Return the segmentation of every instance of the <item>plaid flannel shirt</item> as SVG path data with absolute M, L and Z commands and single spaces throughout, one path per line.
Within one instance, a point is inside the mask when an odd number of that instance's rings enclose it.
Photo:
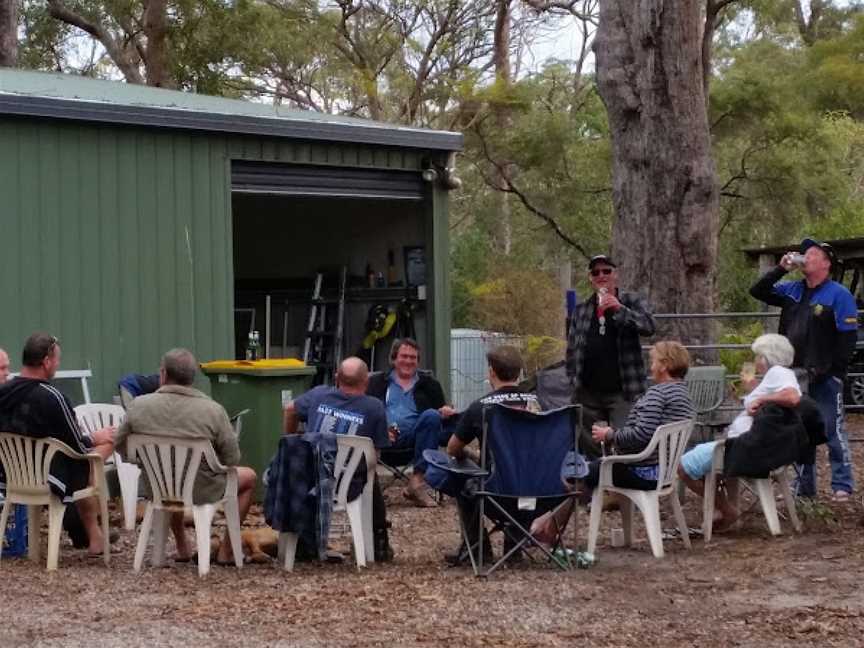
M 650 305 L 645 299 L 634 293 L 619 292 L 617 296 L 622 306 L 612 316 L 618 335 L 618 360 L 623 396 L 632 401 L 637 399 L 646 389 L 646 374 L 639 337 L 654 335 L 655 325 Z M 577 305 L 571 316 L 566 355 L 566 366 L 574 391 L 579 389 L 584 361 L 587 336 L 592 320 L 596 316 L 597 298 L 596 294 Z

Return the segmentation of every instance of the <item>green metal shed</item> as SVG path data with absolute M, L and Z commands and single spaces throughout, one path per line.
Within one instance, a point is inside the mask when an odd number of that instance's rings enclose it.
M 0 258 L 0 346 L 7 348 L 17 368 L 21 343 L 32 330 L 45 330 L 59 335 L 64 348 L 63 369 L 91 368 L 93 400 L 110 400 L 121 374 L 155 372 L 162 352 L 177 345 L 191 348 L 201 361 L 233 357 L 249 323 L 242 316 L 254 312 L 264 332 L 262 300 L 271 295 L 270 328 L 275 356 L 296 354 L 298 329 L 305 327 L 314 276 L 319 270 L 347 266 L 352 282 L 345 352 L 350 353 L 363 337 L 362 325 L 370 303 L 392 304 L 407 296 L 416 310 L 417 335 L 424 348 L 424 360 L 445 382 L 449 374 L 448 187 L 454 153 L 463 146 L 460 134 L 388 125 L 359 119 L 285 110 L 274 106 L 56 74 L 0 69 L 0 220 L 3 248 Z M 408 288 L 402 253 L 420 248 L 425 256 L 425 286 Z M 360 287 L 371 268 L 375 274 L 388 269 L 392 286 Z

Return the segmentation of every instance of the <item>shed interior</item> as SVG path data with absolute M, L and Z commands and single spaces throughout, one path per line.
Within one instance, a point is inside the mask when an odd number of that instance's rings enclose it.
M 322 273 L 322 295 L 326 312 L 323 329 L 336 333 L 342 268 L 347 276 L 345 296 L 341 357 L 357 354 L 371 362 L 372 369 L 386 368 L 390 344 L 395 335 L 413 335 L 426 349 L 430 347 L 426 292 L 432 255 L 425 245 L 429 217 L 423 202 L 415 200 L 355 197 L 277 195 L 235 191 L 232 195 L 233 255 L 235 286 L 235 354 L 238 359 L 245 357 L 249 331 L 259 330 L 263 354 L 267 332 L 267 296 L 270 301 L 269 334 L 269 358 L 303 358 L 316 275 Z M 376 305 L 399 316 L 391 331 L 370 349 L 362 345 L 370 330 L 369 313 Z M 319 372 L 319 382 L 328 380 L 332 367 L 334 338 L 325 335 L 311 338 L 324 346 L 311 359 L 318 358 L 327 369 Z

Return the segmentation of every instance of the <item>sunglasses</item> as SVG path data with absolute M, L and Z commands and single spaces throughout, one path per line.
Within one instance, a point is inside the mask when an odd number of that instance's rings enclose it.
M 45 354 L 46 358 L 50 356 L 59 343 L 60 339 L 54 336 L 50 336 L 50 343 Z
M 592 277 L 597 277 L 601 275 L 611 275 L 614 269 L 610 268 L 602 268 L 600 269 L 593 269 L 590 273 Z

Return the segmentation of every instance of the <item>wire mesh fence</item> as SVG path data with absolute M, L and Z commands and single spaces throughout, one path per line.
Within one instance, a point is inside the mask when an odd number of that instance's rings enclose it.
M 472 402 L 488 393 L 491 389 L 487 376 L 488 375 L 486 353 L 494 347 L 505 344 L 524 349 L 524 338 L 520 336 L 469 329 L 454 329 L 451 333 L 451 395 L 454 407 L 461 411 Z

